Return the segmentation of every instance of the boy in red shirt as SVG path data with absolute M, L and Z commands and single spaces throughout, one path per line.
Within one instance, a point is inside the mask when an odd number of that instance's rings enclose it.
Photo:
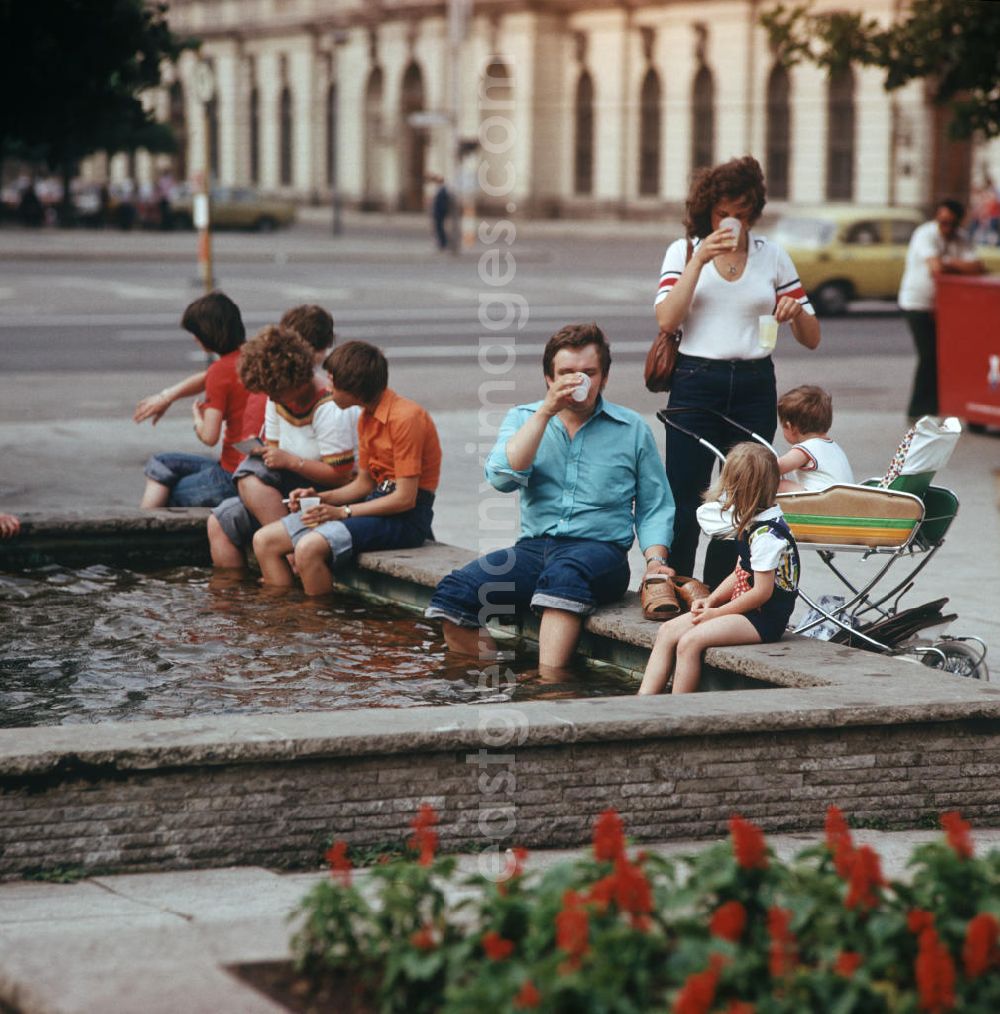
M 170 452 L 152 456 L 145 464 L 146 485 L 140 507 L 150 509 L 169 506 L 184 507 L 212 507 L 236 492 L 231 475 L 244 456 L 232 445 L 243 437 L 243 423 L 248 394 L 237 373 L 240 351 L 245 339 L 245 330 L 238 306 L 222 292 L 214 291 L 193 302 L 185 309 L 181 324 L 205 351 L 220 356 L 205 373 L 205 401 L 192 404 L 195 434 L 204 445 L 214 447 L 222 437 L 223 445 L 219 462 L 210 457 L 181 452 Z
M 258 530 L 252 542 L 265 585 L 292 586 L 293 575 L 285 557 L 292 552 L 306 594 L 319 595 L 333 590 L 332 569 L 367 550 L 413 548 L 432 538 L 433 500 L 440 476 L 441 448 L 435 425 L 426 410 L 388 388 L 388 366 L 382 351 L 367 343 L 353 340 L 334 350 L 324 363 L 330 377 L 332 398 L 341 409 L 362 406 L 358 427 L 358 476 L 345 486 L 317 494 L 314 488 L 297 488 L 289 494 L 291 514 Z M 301 498 L 319 496 L 320 504 L 305 511 L 298 509 Z

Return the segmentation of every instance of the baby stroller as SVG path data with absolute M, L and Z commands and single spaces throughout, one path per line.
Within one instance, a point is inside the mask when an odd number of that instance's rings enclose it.
M 958 510 L 958 499 L 951 490 L 931 484 L 935 473 L 949 460 L 962 429 L 957 419 L 922 418 L 906 433 L 884 477 L 859 484 L 837 484 L 818 492 L 779 493 L 778 501 L 801 551 L 814 551 L 837 582 L 838 594 L 821 596 L 799 586 L 799 598 L 811 608 L 807 616 L 792 627 L 793 631 L 876 652 L 907 657 L 947 672 L 979 679 L 989 679 L 985 644 L 979 637 L 946 635 L 944 628 L 958 616 L 944 613 L 946 597 L 903 610 L 899 602 L 941 547 Z M 697 441 L 723 462 L 725 455 L 678 420 L 688 409 L 664 409 L 656 414 L 663 423 Z M 725 537 L 733 530 L 725 514 L 706 505 L 698 512 L 702 530 L 711 537 Z M 711 412 L 734 429 L 778 454 L 768 442 L 723 414 Z M 862 564 L 860 576 L 847 572 L 844 556 L 854 556 Z

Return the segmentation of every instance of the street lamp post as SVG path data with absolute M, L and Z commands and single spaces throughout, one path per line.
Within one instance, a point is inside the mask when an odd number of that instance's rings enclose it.
M 196 96 L 202 104 L 203 112 L 204 149 L 203 168 L 196 182 L 198 189 L 193 202 L 193 223 L 198 231 L 198 260 L 203 283 L 206 293 L 212 290 L 214 282 L 210 218 L 211 150 L 211 121 L 210 106 L 215 94 L 215 77 L 211 64 L 205 59 L 196 64 L 194 72 L 194 87 Z
M 452 253 L 457 255 L 461 247 L 461 219 L 465 198 L 462 174 L 461 127 L 462 92 L 461 87 L 461 77 L 462 51 L 471 3 L 467 0 L 448 0 L 448 26 L 450 85 L 449 131 L 450 177 L 452 194 L 451 211 L 451 230 L 450 245 Z
M 339 185 L 339 156 L 338 118 L 339 90 L 337 86 L 338 65 L 337 50 L 347 42 L 349 37 L 347 31 L 336 31 L 333 36 L 333 58 L 330 64 L 330 80 L 328 86 L 328 95 L 333 98 L 330 102 L 328 127 L 330 139 L 330 178 L 332 213 L 332 235 L 337 236 L 341 235 L 343 230 L 342 215 L 342 201 Z

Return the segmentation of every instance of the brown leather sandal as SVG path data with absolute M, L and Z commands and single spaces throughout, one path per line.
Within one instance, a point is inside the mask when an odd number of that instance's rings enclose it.
M 681 609 L 673 583 L 667 574 L 654 574 L 645 578 L 641 586 L 640 599 L 644 618 L 651 620 L 664 621 L 678 615 Z
M 707 584 L 691 577 L 675 575 L 672 580 L 684 611 L 689 611 L 694 600 L 698 598 L 706 597 L 711 593 Z

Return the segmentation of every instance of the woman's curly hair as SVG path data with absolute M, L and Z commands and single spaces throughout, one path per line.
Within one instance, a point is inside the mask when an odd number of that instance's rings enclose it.
M 758 220 L 766 203 L 766 187 L 762 168 L 754 157 L 748 155 L 740 158 L 735 158 L 714 167 L 699 169 L 693 177 L 686 203 L 685 229 L 689 237 L 706 238 L 712 231 L 711 216 L 713 207 L 721 200 L 746 199 L 751 209 L 749 221 L 751 225 Z
M 277 325 L 271 325 L 264 328 L 243 346 L 239 363 L 239 377 L 248 391 L 265 393 L 274 401 L 278 395 L 303 386 L 314 376 L 314 351 L 308 343 L 291 329 Z

